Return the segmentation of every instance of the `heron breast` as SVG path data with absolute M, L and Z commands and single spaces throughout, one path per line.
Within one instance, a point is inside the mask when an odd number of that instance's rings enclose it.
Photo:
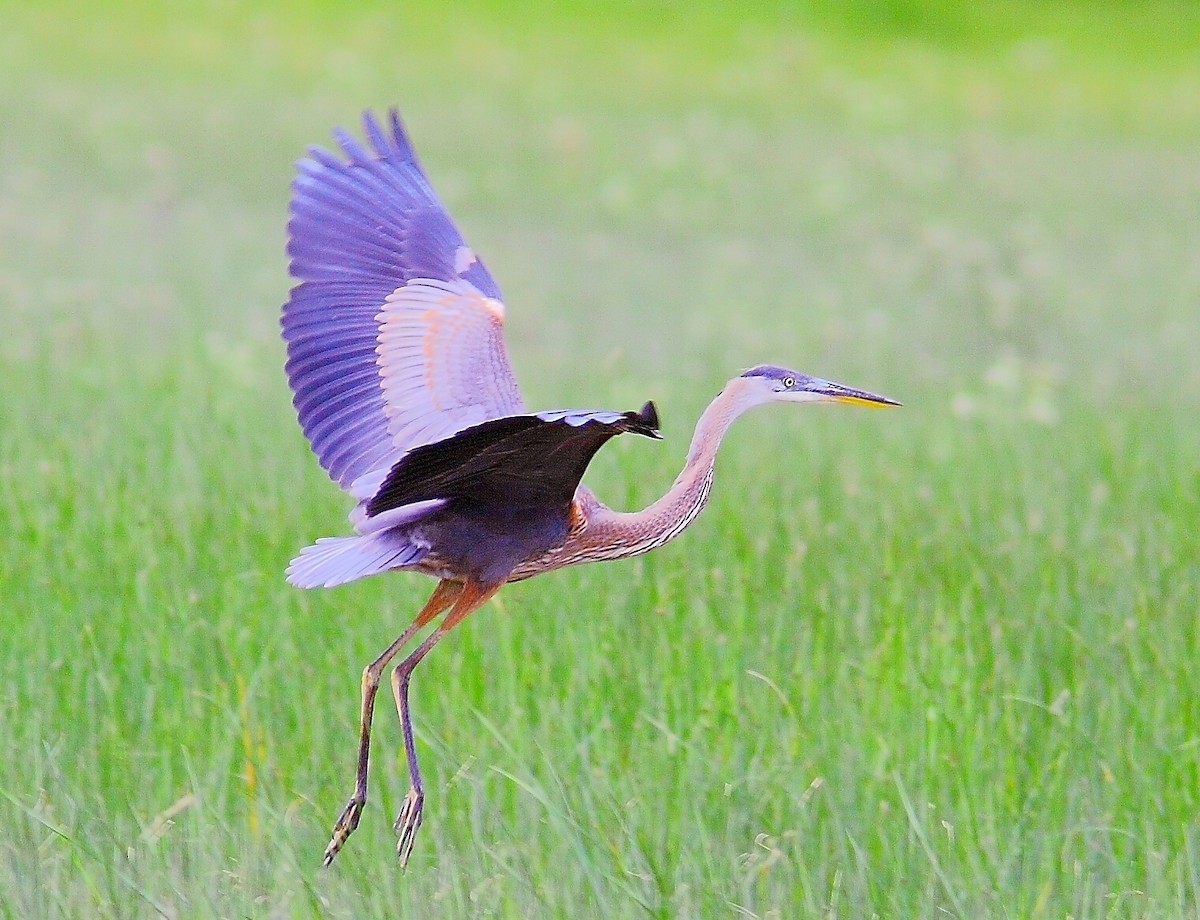
M 486 583 L 505 581 L 524 563 L 543 557 L 566 542 L 570 526 L 569 509 L 503 505 L 462 501 L 457 502 L 423 520 L 419 526 L 421 536 L 430 544 L 430 556 L 436 559 L 445 571 Z

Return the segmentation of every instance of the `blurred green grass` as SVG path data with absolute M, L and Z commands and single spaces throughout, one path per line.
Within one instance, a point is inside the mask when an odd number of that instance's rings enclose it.
M 1200 11 L 1191 3 L 769 4 L 747 12 L 716 4 L 498 5 L 5 4 L 0 9 L 0 297 L 3 409 L 0 413 L 0 603 L 7 640 L 0 656 L 0 901 L 7 916 L 927 916 L 1190 917 L 1200 897 L 1196 680 L 1200 450 L 1199 67 Z M 389 825 L 406 785 L 395 725 L 381 710 L 365 821 L 332 871 L 317 869 L 328 827 L 349 791 L 359 670 L 405 623 L 431 585 L 402 576 L 307 595 L 282 584 L 282 565 L 307 540 L 343 529 L 344 502 L 309 457 L 288 403 L 275 318 L 286 289 L 283 226 L 291 161 L 367 105 L 400 104 L 434 183 L 507 294 L 510 348 L 529 403 L 631 406 L 653 396 L 664 414 L 667 445 L 613 444 L 588 478 L 615 505 L 645 503 L 672 478 L 695 415 L 729 372 L 771 359 L 902 398 L 902 413 L 778 412 L 742 421 L 722 454 L 713 504 L 683 539 L 652 557 L 514 585 L 440 647 L 414 679 L 414 705 L 430 789 L 426 825 L 407 876 L 395 870 Z

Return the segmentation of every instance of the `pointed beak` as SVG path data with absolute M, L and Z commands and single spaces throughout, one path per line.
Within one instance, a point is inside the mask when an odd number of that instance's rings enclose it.
M 890 398 L 866 391 L 848 387 L 829 381 L 816 378 L 810 378 L 802 384 L 803 392 L 812 393 L 823 400 L 877 407 L 898 407 L 902 404 Z

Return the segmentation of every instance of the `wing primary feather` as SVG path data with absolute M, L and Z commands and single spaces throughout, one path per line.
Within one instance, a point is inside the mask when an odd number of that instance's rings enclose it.
M 341 128 L 336 128 L 333 133 L 343 151 L 349 158 L 352 164 L 358 166 L 367 166 L 373 160 L 371 156 L 349 132 Z
M 389 141 L 382 127 L 373 112 L 368 109 L 363 112 L 362 119 L 364 134 L 379 158 L 388 158 L 396 153 Z

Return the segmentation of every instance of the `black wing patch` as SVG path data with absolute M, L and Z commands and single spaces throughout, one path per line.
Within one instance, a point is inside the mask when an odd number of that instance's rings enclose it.
M 619 433 L 630 432 L 658 438 L 658 418 L 653 403 L 647 403 L 640 412 L 548 413 L 550 420 L 534 415 L 507 416 L 467 428 L 442 441 L 416 447 L 394 465 L 375 496 L 366 504 L 368 517 L 415 502 L 431 499 L 457 499 L 522 506 L 567 507 L 590 461 L 600 446 Z

